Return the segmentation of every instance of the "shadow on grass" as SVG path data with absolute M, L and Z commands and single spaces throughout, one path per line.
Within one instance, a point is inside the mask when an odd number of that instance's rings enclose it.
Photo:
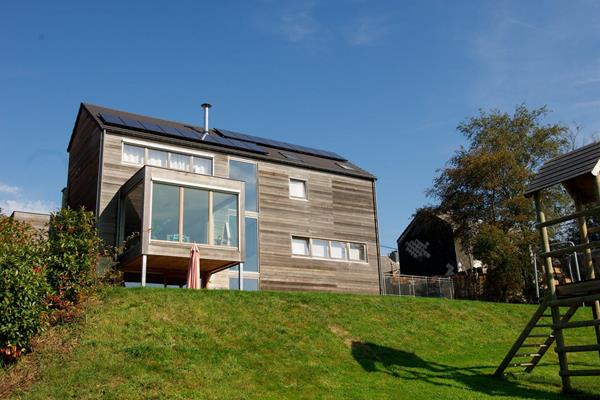
M 416 380 L 438 386 L 444 386 L 457 389 L 461 388 L 482 393 L 491 396 L 508 396 L 525 397 L 533 399 L 559 398 L 556 392 L 547 391 L 526 387 L 514 382 L 482 373 L 483 370 L 489 370 L 491 366 L 476 366 L 464 368 L 460 368 L 431 361 L 426 361 L 415 354 L 367 342 L 353 341 L 351 345 L 352 355 L 365 371 L 383 373 L 403 380 Z M 581 393 L 577 395 L 589 399 L 589 394 Z

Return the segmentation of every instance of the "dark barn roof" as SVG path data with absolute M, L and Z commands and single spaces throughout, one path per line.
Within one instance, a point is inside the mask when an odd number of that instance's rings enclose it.
M 568 191 L 576 186 L 579 189 L 584 189 L 580 186 L 590 186 L 589 183 L 594 176 L 598 174 L 599 163 L 600 159 L 600 142 L 596 142 L 556 157 L 550 160 L 543 165 L 528 186 L 525 192 L 525 196 L 529 196 L 536 192 L 550 187 L 557 184 L 564 184 Z M 589 197 L 590 193 L 584 193 L 585 197 Z
M 209 150 L 306 168 L 336 173 L 338 174 L 375 180 L 375 176 L 348 161 L 344 157 L 332 152 L 239 133 L 217 128 L 210 129 L 208 135 L 204 136 L 202 127 L 195 125 L 176 122 L 125 112 L 82 102 L 78 116 L 86 109 L 101 129 L 134 137 L 143 138 Z

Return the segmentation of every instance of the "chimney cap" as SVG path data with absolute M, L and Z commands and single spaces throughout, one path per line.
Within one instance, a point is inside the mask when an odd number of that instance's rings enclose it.
M 213 106 L 209 103 L 204 103 L 200 106 L 203 108 L 210 108 Z

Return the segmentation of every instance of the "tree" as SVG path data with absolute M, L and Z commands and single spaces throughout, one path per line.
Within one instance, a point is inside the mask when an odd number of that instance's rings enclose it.
M 473 255 L 487 265 L 489 273 L 484 294 L 491 300 L 510 301 L 524 300 L 527 294 L 527 282 L 533 282 L 529 279 L 531 268 L 528 247 L 537 243 L 537 235 L 533 228 L 535 214 L 532 201 L 524 196 L 525 188 L 537 169 L 547 160 L 559 154 L 568 147 L 567 127 L 557 124 L 546 124 L 542 122 L 549 112 L 545 107 L 530 110 L 524 105 L 518 105 L 512 115 L 498 110 L 488 112 L 480 110 L 479 115 L 469 118 L 456 128 L 466 138 L 467 144 L 458 150 L 434 180 L 434 185 L 427 194 L 440 200 L 435 212 L 450 214 L 457 235 L 465 247 L 472 249 Z M 560 212 L 566 206 L 566 195 L 557 189 L 549 198 L 555 212 Z

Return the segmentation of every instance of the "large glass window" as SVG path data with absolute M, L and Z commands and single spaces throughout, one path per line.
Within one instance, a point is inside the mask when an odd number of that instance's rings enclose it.
M 258 272 L 258 226 L 256 218 L 245 218 L 245 253 L 246 255 L 244 265 L 244 271 L 254 272 Z
M 144 158 L 145 148 L 128 144 L 123 144 L 123 152 L 122 159 L 124 162 L 141 165 L 144 164 Z
M 237 200 L 237 196 L 233 194 L 214 192 L 213 195 L 213 227 L 214 245 L 231 246 L 238 246 L 238 227 Z
M 246 182 L 245 183 L 245 209 L 248 211 L 257 211 L 257 168 L 256 164 L 235 160 L 230 160 L 229 165 L 229 174 L 230 178 Z
M 209 192 L 205 190 L 189 188 L 185 187 L 184 192 L 183 219 L 183 235 L 182 240 L 183 242 L 204 244 L 208 244 L 209 204 Z
M 189 167 L 190 157 L 187 155 L 176 153 L 170 153 L 170 168 L 180 170 L 189 171 L 190 169 Z
M 154 183 L 152 191 L 152 210 L 151 233 L 151 238 L 156 240 L 179 241 L 179 187 L 165 184 Z
M 192 172 L 207 175 L 212 175 L 212 159 L 208 158 L 194 156 L 193 159 Z
M 143 188 L 141 184 L 138 184 L 135 188 L 129 191 L 124 197 L 123 212 L 123 239 L 127 240 L 127 247 L 132 246 L 139 241 L 139 235 L 141 231 L 143 208 Z
M 152 149 L 148 149 L 148 164 L 154 166 L 163 167 L 167 168 L 167 152 L 159 150 Z

